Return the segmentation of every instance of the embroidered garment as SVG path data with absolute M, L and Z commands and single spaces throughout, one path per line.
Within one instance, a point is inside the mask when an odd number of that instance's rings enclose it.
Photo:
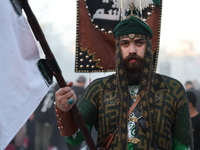
M 97 147 L 100 147 L 105 140 L 107 136 L 115 131 L 115 136 L 108 150 L 155 150 L 155 143 L 161 150 L 183 150 L 192 148 L 191 124 L 185 91 L 180 82 L 172 78 L 162 75 L 157 74 L 154 72 L 152 48 L 150 37 L 146 35 L 136 34 L 135 37 L 146 40 L 146 46 L 145 55 L 143 59 L 143 65 L 140 80 L 140 85 L 137 93 L 140 97 L 140 101 L 137 106 L 137 109 L 145 120 L 144 127 L 143 129 L 140 122 L 136 121 L 135 114 L 136 116 L 135 110 L 129 117 L 127 113 L 129 109 L 132 99 L 135 99 L 135 91 L 128 87 L 128 82 L 126 70 L 120 47 L 120 40 L 125 37 L 129 37 L 127 34 L 116 38 L 116 74 L 106 77 L 94 80 L 87 88 L 81 105 L 79 109 L 85 122 L 91 130 L 92 126 L 94 126 L 98 132 Z M 72 145 L 77 144 L 83 140 L 80 133 L 78 133 L 76 140 L 69 137 L 65 139 Z
M 106 77 L 94 80 L 87 88 L 81 105 L 79 109 L 85 122 L 91 130 L 92 126 L 94 126 L 98 132 L 97 147 L 101 145 L 109 134 L 116 131 L 114 139 L 110 145 L 109 150 L 154 150 L 152 142 L 155 141 L 159 148 L 163 150 L 173 150 L 177 149 L 180 150 L 190 149 L 192 146 L 191 125 L 187 101 L 183 86 L 180 82 L 172 78 L 154 73 L 153 69 L 151 41 L 149 37 L 144 35 L 135 35 L 146 40 L 146 49 L 143 61 L 143 66 L 141 75 L 140 86 L 138 90 L 138 93 L 140 97 L 140 101 L 137 106 L 137 108 L 145 120 L 145 132 L 137 121 L 134 133 L 134 126 L 129 124 L 127 113 L 132 99 L 129 90 L 126 72 L 120 48 L 120 36 L 116 40 L 116 74 Z M 72 145 L 80 143 L 83 139 L 79 132 L 76 139 L 66 138 L 67 142 Z M 128 127 L 133 131 L 132 133 L 128 133 Z M 128 139 L 129 134 L 135 138 Z
M 190 131 L 191 127 L 187 102 L 183 88 L 179 81 L 168 77 L 157 74 L 155 74 L 155 81 L 153 85 L 155 92 L 154 96 L 155 114 L 154 118 L 155 118 L 153 127 L 154 133 L 153 133 L 155 140 L 161 150 L 173 150 L 177 149 L 182 150 L 190 149 L 192 141 L 191 140 L 191 132 L 184 132 L 186 131 Z M 88 87 L 86 91 L 84 99 L 79 109 L 86 123 L 90 129 L 94 125 L 98 132 L 98 136 L 97 143 L 98 147 L 100 146 L 108 135 L 116 130 L 117 126 L 116 119 L 118 115 L 118 106 L 116 102 L 116 74 L 111 76 L 95 80 Z M 148 150 L 146 143 L 147 139 L 144 133 L 139 124 L 138 133 L 138 138 L 140 141 L 136 144 L 128 143 L 127 150 Z M 119 133 L 117 133 L 109 149 L 110 150 L 126 150 L 121 147 L 121 143 L 119 141 Z M 80 143 L 83 139 L 79 132 L 76 139 L 69 137 L 65 138 L 67 142 L 73 145 Z M 150 149 L 153 150 L 153 148 Z

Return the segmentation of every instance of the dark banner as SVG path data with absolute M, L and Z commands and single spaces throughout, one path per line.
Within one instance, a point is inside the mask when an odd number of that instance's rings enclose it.
M 120 11 L 117 5 L 117 0 L 77 0 L 77 26 L 76 45 L 76 49 L 75 72 L 106 72 L 115 70 L 115 40 L 112 34 L 112 31 L 116 25 L 120 20 Z M 143 11 L 143 18 L 149 25 L 153 30 L 153 36 L 152 41 L 153 39 L 154 62 L 156 68 L 157 59 L 159 48 L 160 31 L 161 15 L 161 11 L 162 5 L 160 1 L 157 4 L 151 5 Z

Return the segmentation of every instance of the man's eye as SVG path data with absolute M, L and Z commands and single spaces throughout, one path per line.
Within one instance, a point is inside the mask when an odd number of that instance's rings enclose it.
M 129 43 L 127 42 L 123 42 L 122 41 L 121 46 L 128 46 Z
M 135 43 L 140 46 L 141 46 L 145 44 L 145 42 L 144 41 L 140 41 Z

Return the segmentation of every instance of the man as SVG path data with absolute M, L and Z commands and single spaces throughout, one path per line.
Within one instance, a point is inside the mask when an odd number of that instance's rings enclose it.
M 96 79 L 88 86 L 84 95 L 83 101 L 79 109 L 89 130 L 94 126 L 98 132 L 97 147 L 100 147 L 110 133 L 114 133 L 115 135 L 108 149 L 117 150 L 151 150 L 155 149 L 170 150 L 185 150 L 192 149 L 192 137 L 190 119 L 186 95 L 183 87 L 180 82 L 172 78 L 162 75 L 154 73 L 153 68 L 152 49 L 151 44 L 152 30 L 147 24 L 138 18 L 132 15 L 130 16 L 118 24 L 113 31 L 116 42 L 116 73 L 107 77 Z M 76 96 L 70 87 L 73 83 L 69 83 L 67 87 L 59 89 L 56 93 L 56 101 L 57 119 L 61 135 L 63 135 L 67 142 L 71 145 L 75 145 L 79 143 L 83 140 L 75 124 L 70 110 L 76 101 Z M 129 107 L 133 107 L 136 102 L 139 104 L 128 114 Z
M 198 112 L 200 112 L 200 91 L 196 89 L 195 89 L 194 85 L 192 81 L 186 81 L 185 86 L 186 91 L 191 91 L 195 93 L 197 99 L 196 106 L 195 106 Z
M 199 129 L 200 123 L 200 115 L 196 108 L 195 108 L 197 100 L 195 93 L 191 92 L 193 91 L 189 91 L 185 93 L 187 93 L 189 103 L 190 115 L 192 119 L 193 134 L 194 144 L 194 150 L 199 150 L 200 146 L 200 127 Z

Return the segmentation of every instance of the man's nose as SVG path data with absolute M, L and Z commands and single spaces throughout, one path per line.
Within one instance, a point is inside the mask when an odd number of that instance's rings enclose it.
M 129 53 L 137 53 L 137 50 L 135 45 L 133 44 L 130 45 Z

